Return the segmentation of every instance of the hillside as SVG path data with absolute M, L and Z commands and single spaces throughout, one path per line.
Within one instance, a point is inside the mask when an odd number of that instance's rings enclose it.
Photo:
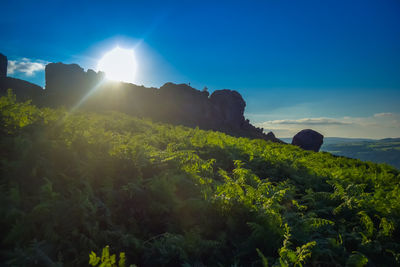
M 399 264 L 400 242 L 400 206 L 399 171 L 389 166 L 333 156 L 329 153 L 305 151 L 295 146 L 228 136 L 223 133 L 157 123 L 114 112 L 99 113 L 83 112 L 68 113 L 63 109 L 36 108 L 28 103 L 17 103 L 13 95 L 0 99 L 1 140 L 0 145 L 1 208 L 0 212 L 1 236 L 1 261 L 20 266 L 87 266 L 90 251 L 100 254 L 103 247 L 110 245 L 112 252 L 126 252 L 126 262 L 143 266 L 205 266 L 268 266 L 289 266 L 303 264 L 317 266 L 363 266 L 368 262 L 369 266 L 392 266 Z

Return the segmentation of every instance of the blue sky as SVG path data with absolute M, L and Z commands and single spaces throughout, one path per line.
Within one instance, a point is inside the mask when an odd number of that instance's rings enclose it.
M 160 87 L 164 82 L 189 83 L 200 90 L 206 85 L 211 90 L 227 88 L 238 90 L 247 101 L 246 116 L 255 124 L 275 132 L 278 137 L 288 137 L 305 128 L 313 128 L 328 136 L 380 138 L 400 137 L 400 2 L 396 0 L 308 1 L 286 0 L 246 1 L 121 1 L 32 1 L 4 0 L 0 20 L 0 52 L 8 56 L 10 61 L 10 76 L 21 78 L 44 85 L 43 66 L 48 62 L 77 63 L 86 69 L 95 68 L 102 55 L 117 45 L 128 48 L 134 48 L 137 61 L 136 83 Z

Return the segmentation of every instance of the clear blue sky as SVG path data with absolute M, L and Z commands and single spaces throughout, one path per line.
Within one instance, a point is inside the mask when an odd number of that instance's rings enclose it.
M 274 132 L 281 137 L 291 136 L 298 130 L 305 128 L 317 129 L 327 136 L 382 138 L 400 136 L 400 0 L 363 0 L 287 1 L 283 0 L 249 1 L 125 1 L 33 1 L 3 0 L 1 4 L 0 29 L 0 53 L 7 55 L 18 67 L 10 75 L 44 85 L 44 74 L 39 65 L 48 62 L 78 63 L 85 68 L 95 68 L 98 60 L 105 52 L 115 46 L 134 47 L 138 66 L 137 83 L 149 86 L 161 86 L 164 82 L 189 83 L 200 90 L 206 85 L 212 90 L 226 88 L 238 90 L 247 101 L 246 116 L 254 123 Z M 34 62 L 38 70 L 28 74 L 25 70 Z

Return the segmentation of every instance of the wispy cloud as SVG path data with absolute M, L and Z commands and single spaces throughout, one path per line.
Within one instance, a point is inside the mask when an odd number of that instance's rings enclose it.
M 292 137 L 298 132 L 303 129 L 310 128 L 320 132 L 325 136 L 350 137 L 380 138 L 391 137 L 399 137 L 400 131 L 400 114 L 396 113 L 379 113 L 368 117 L 356 117 L 328 118 L 330 117 L 314 118 L 286 119 L 276 120 L 269 120 L 262 122 L 254 123 L 256 126 L 264 128 L 264 132 L 273 131 L 277 137 Z
M 388 112 L 386 113 L 378 113 L 374 114 L 374 117 L 389 117 L 393 116 L 393 113 Z
M 8 66 L 7 73 L 11 75 L 21 73 L 19 74 L 23 74 L 27 76 L 33 76 L 36 72 L 43 71 L 47 62 L 40 60 L 35 60 L 35 61 L 28 58 L 22 58 L 18 60 L 9 60 L 8 62 Z
M 265 123 L 270 124 L 275 124 L 286 125 L 291 124 L 310 125 L 347 125 L 352 123 L 350 122 L 342 121 L 330 118 L 301 118 L 303 119 L 289 120 L 290 119 L 282 120 L 274 120 L 265 122 Z

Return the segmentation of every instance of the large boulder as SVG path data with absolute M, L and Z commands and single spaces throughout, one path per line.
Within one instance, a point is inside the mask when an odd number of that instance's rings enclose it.
M 320 148 L 323 143 L 323 135 L 313 130 L 309 129 L 304 129 L 295 135 L 292 140 L 292 145 L 295 145 L 300 147 L 303 149 L 318 152 Z
M 235 129 L 241 128 L 245 121 L 244 115 L 244 111 L 246 104 L 242 97 L 238 92 L 233 90 L 224 89 L 222 90 L 217 90 L 212 93 L 209 99 L 214 107 L 214 112 L 213 117 L 221 121 L 217 122 L 223 125 L 223 126 Z
M 7 67 L 8 63 L 7 58 L 6 56 L 0 53 L 0 77 L 6 77 L 7 75 Z

